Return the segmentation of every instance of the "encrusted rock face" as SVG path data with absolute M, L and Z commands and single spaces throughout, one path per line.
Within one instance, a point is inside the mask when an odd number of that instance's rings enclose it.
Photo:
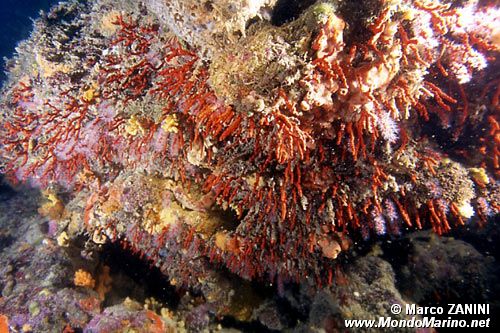
M 499 276 L 495 273 L 494 258 L 488 255 L 481 254 L 478 250 L 466 242 L 449 237 L 440 238 L 423 231 L 405 237 L 405 241 L 408 240 L 408 251 L 403 257 L 401 266 L 397 268 L 401 293 L 418 303 L 422 302 L 426 299 L 432 299 L 436 293 L 441 294 L 448 294 L 450 298 L 461 299 L 465 302 L 479 302 L 488 300 L 495 291 L 487 286 Z M 429 257 L 429 253 L 434 254 Z M 434 277 L 429 280 L 429 276 Z
M 202 1 L 180 0 L 171 1 L 159 0 L 147 0 L 148 7 L 157 15 L 159 19 L 175 33 L 180 39 L 193 46 L 199 48 L 202 54 L 207 53 L 208 56 L 229 45 L 238 43 L 241 37 L 246 36 L 246 27 L 252 19 L 270 18 L 271 11 L 277 0 L 239 0 L 235 1 L 227 0 L 212 0 Z
M 232 43 L 214 51 L 209 67 L 210 78 L 209 82 L 216 95 L 230 105 L 236 105 L 249 112 L 261 112 L 276 102 L 272 92 L 280 87 L 294 90 L 299 87 L 299 81 L 304 75 L 303 71 L 308 65 L 307 59 L 310 54 L 310 47 L 320 26 L 324 25 L 333 12 L 333 6 L 329 4 L 319 4 L 311 7 L 305 11 L 299 19 L 285 24 L 279 27 L 272 25 L 270 21 L 262 20 L 250 26 L 245 37 L 241 37 L 236 43 Z
M 10 64 L 10 79 L 2 93 L 0 154 L 5 172 L 14 181 L 28 182 L 46 190 L 48 201 L 41 211 L 60 221 L 61 243 L 84 232 L 98 245 L 113 241 L 153 262 L 178 286 L 191 286 L 219 305 L 234 297 L 235 282 L 213 269 L 221 265 L 242 278 L 272 281 L 281 290 L 285 282 L 313 280 L 317 286 L 333 283 L 336 258 L 349 248 L 353 241 L 373 237 L 396 237 L 407 230 L 431 227 L 438 235 L 467 223 L 483 224 L 499 211 L 499 133 L 498 44 L 496 32 L 500 10 L 488 2 L 388 1 L 326 1 L 311 5 L 299 17 L 278 27 L 272 25 L 264 13 L 273 7 L 274 1 L 147 1 L 144 5 L 125 1 L 96 0 L 85 4 L 61 4 L 36 23 L 34 36 L 19 46 L 19 53 Z

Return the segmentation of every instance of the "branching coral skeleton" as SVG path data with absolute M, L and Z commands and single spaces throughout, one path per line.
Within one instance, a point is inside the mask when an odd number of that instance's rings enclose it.
M 359 238 L 396 236 L 405 230 L 430 226 L 439 235 L 466 223 L 475 212 L 482 224 L 499 210 L 499 111 L 498 44 L 499 8 L 473 1 L 442 4 L 437 1 L 381 1 L 375 17 L 350 23 L 334 5 L 325 3 L 312 6 L 298 21 L 273 30 L 284 35 L 304 31 L 300 44 L 286 60 L 294 68 L 278 71 L 282 62 L 268 70 L 283 76 L 294 73 L 277 85 L 267 87 L 266 94 L 237 86 L 230 90 L 244 96 L 240 102 L 228 103 L 223 90 L 214 88 L 215 61 L 199 56 L 195 47 L 186 44 L 157 21 L 140 18 L 136 13 L 121 13 L 112 22 L 116 28 L 108 39 L 99 61 L 88 67 L 86 76 L 75 85 L 63 72 L 44 80 L 33 74 L 13 80 L 4 92 L 2 118 L 1 153 L 5 171 L 13 181 L 29 182 L 42 188 L 59 186 L 86 204 L 80 210 L 85 230 L 98 242 L 115 241 L 149 259 L 171 277 L 186 284 L 199 285 L 210 264 L 219 263 L 246 279 L 264 278 L 281 283 L 314 278 L 319 285 L 332 282 L 336 257 Z M 459 143 L 468 131 L 485 126 L 476 143 L 444 152 L 439 146 L 441 138 L 429 137 L 430 122 L 441 121 L 432 125 Z M 473 155 L 478 148 L 481 156 L 461 164 L 453 160 Z M 260 47 L 250 44 L 249 49 L 272 53 L 276 46 Z M 363 25 L 364 33 L 356 37 L 352 24 Z M 218 50 L 208 41 L 209 54 L 218 59 Z M 235 43 L 256 43 L 250 34 Z M 227 86 L 240 81 L 229 71 Z M 233 212 L 235 221 L 222 217 L 220 211 Z M 259 54 L 246 56 L 254 62 L 262 58 Z M 287 43 L 286 38 L 276 38 L 273 43 Z M 470 174 L 484 174 L 488 182 Z

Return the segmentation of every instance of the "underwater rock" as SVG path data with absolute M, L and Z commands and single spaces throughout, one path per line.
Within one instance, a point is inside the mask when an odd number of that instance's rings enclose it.
M 0 231 L 11 231 L 11 242 L 1 249 L 0 262 L 0 285 L 2 289 L 2 296 L 0 300 L 0 313 L 7 315 L 11 331 L 40 332 L 62 331 L 67 324 L 76 327 L 84 325 L 92 316 L 90 309 L 83 309 L 80 305 L 83 300 L 95 297 L 95 292 L 88 289 L 72 289 L 68 277 L 73 275 L 74 260 L 71 256 L 43 231 L 46 221 L 35 212 L 39 196 L 31 191 L 13 195 L 8 200 L 0 202 Z
M 254 1 L 238 0 L 213 0 L 194 3 L 189 0 L 177 0 L 173 1 L 157 0 L 147 0 L 147 6 L 159 19 L 165 25 L 174 32 L 177 37 L 189 44 L 201 50 L 201 54 L 206 53 L 213 54 L 219 49 L 224 48 L 229 44 L 239 43 L 239 37 L 246 35 L 247 26 L 251 20 L 258 18 L 264 18 L 268 19 L 276 0 L 258 0 Z
M 85 327 L 84 332 L 123 332 L 127 331 L 167 333 L 179 332 L 175 325 L 175 324 L 166 320 L 154 312 L 150 310 L 141 309 L 140 305 L 129 302 L 125 302 L 121 304 L 106 308 L 103 312 L 93 318 Z
M 349 264 L 340 266 L 337 272 L 337 277 L 333 285 L 318 290 L 313 281 L 302 283 L 298 290 L 293 288 L 287 288 L 280 302 L 287 306 L 277 305 L 273 308 L 277 311 L 282 325 L 289 325 L 291 332 L 334 332 L 346 330 L 344 320 L 362 318 L 378 320 L 379 317 L 391 317 L 396 320 L 410 318 L 404 314 L 397 315 L 390 312 L 390 305 L 399 304 L 403 306 L 407 303 L 414 303 L 411 299 L 402 296 L 397 286 L 395 274 L 392 265 L 380 257 L 380 249 L 378 244 L 374 244 L 371 252 L 351 258 Z M 286 314 L 293 314 L 291 319 L 286 320 Z M 411 328 L 406 331 L 415 331 Z M 361 327 L 359 331 L 364 331 Z
M 175 287 L 201 294 L 210 306 L 197 308 L 190 322 L 199 329 L 206 325 L 205 309 L 213 316 L 233 315 L 247 321 L 253 314 L 237 296 L 251 294 L 252 287 L 239 279 L 272 282 L 282 295 L 287 284 L 312 281 L 316 291 L 335 282 L 337 261 L 357 242 L 373 238 L 396 237 L 415 229 L 430 228 L 440 236 L 466 224 L 483 225 L 498 215 L 500 198 L 499 175 L 499 7 L 489 1 L 317 1 L 277 27 L 272 20 L 274 1 L 207 1 L 203 2 L 150 0 L 143 2 L 98 0 L 60 3 L 36 21 L 33 35 L 17 47 L 18 54 L 8 63 L 9 78 L 0 97 L 0 156 L 3 170 L 12 183 L 26 183 L 42 189 L 46 199 L 39 212 L 57 222 L 58 244 L 64 247 L 84 233 L 96 246 L 115 243 L 159 268 Z M 363 285 L 372 283 L 354 274 L 348 278 Z M 385 271 L 383 262 L 366 262 L 376 270 Z M 391 288 L 390 296 L 399 302 L 399 295 Z M 265 325 L 280 327 L 260 316 Z M 9 284 L 5 290 L 8 295 L 16 288 Z
M 490 303 L 495 291 L 494 285 L 498 283 L 494 257 L 485 256 L 480 253 L 469 243 L 449 237 L 440 237 L 424 232 L 419 232 L 406 237 L 409 243 L 408 252 L 405 259 L 398 269 L 399 285 L 402 293 L 416 302 L 430 301 L 442 294 L 448 299 L 463 302 L 477 302 Z
M 480 254 L 468 243 L 448 237 L 437 237 L 428 231 L 413 233 L 395 241 L 376 242 L 359 254 L 349 251 L 350 258 L 338 264 L 334 284 L 319 290 L 312 279 L 299 285 L 284 285 L 280 293 L 263 285 L 252 288 L 240 280 L 238 286 L 228 284 L 228 277 L 212 280 L 210 289 L 191 289 L 194 293 L 167 293 L 161 301 L 148 297 L 147 284 L 153 284 L 159 290 L 173 289 L 168 280 L 156 278 L 145 281 L 141 278 L 150 267 L 141 268 L 131 262 L 139 260 L 124 255 L 119 248 L 114 250 L 116 254 L 104 260 L 85 254 L 90 250 L 98 253 L 98 249 L 71 241 L 64 247 L 56 245 L 56 235 L 48 224 L 47 218 L 39 215 L 36 210 L 38 198 L 33 192 L 19 192 L 0 205 L 0 231 L 11 230 L 11 242 L 3 247 L 0 258 L 0 285 L 2 289 L 0 313 L 6 317 L 11 328 L 19 330 L 29 328 L 33 331 L 61 331 L 66 328 L 100 331 L 133 329 L 146 332 L 172 332 L 217 330 L 239 332 L 238 327 L 243 331 L 264 331 L 264 329 L 296 332 L 335 331 L 344 329 L 344 320 L 355 318 L 375 318 L 388 315 L 391 303 L 426 305 L 437 294 L 442 302 L 464 300 L 487 302 L 495 309 L 496 265 L 493 258 Z M 89 286 L 77 286 L 73 279 L 79 270 L 91 273 L 96 284 L 93 288 Z M 99 289 L 104 274 L 112 280 L 110 288 L 101 297 Z M 226 309 L 218 303 L 222 296 L 232 300 Z M 110 263 L 114 266 L 107 274 L 100 267 Z M 220 317 L 233 319 L 219 322 Z M 122 256 L 122 264 L 116 256 Z

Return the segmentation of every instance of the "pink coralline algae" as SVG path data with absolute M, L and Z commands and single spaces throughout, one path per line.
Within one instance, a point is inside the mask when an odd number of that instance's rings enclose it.
M 262 12 L 251 22 L 248 8 L 239 3 L 223 15 L 235 16 L 225 27 L 214 8 L 225 8 L 226 0 L 212 1 L 213 5 L 189 8 L 183 1 L 172 1 L 179 12 L 168 12 L 169 1 L 154 0 L 138 6 L 102 1 L 72 7 L 71 19 L 54 23 L 51 17 L 37 22 L 34 37 L 20 46 L 23 52 L 10 65 L 10 80 L 3 90 L 0 149 L 4 170 L 13 182 L 29 182 L 65 202 L 61 225 L 70 236 L 85 232 L 95 243 L 118 242 L 156 264 L 176 284 L 202 287 L 219 264 L 245 279 L 263 279 L 280 284 L 312 278 L 319 285 L 333 283 L 335 258 L 360 238 L 397 236 L 406 230 L 430 227 L 439 235 L 470 221 L 482 224 L 499 211 L 500 62 L 500 10 L 493 1 L 330 1 L 309 6 L 296 20 L 274 27 Z M 68 15 L 56 7 L 51 16 Z M 262 1 L 262 10 L 270 7 L 273 1 Z M 228 24 L 248 19 L 247 24 Z

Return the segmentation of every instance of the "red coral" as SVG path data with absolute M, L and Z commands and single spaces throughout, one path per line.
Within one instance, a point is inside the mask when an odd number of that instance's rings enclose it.
M 311 65 L 305 69 L 300 84 L 303 89 L 299 95 L 278 87 L 270 93 L 274 102 L 263 112 L 246 113 L 224 104 L 210 88 L 207 68 L 197 55 L 175 39 L 160 39 L 158 27 L 119 17 L 115 23 L 119 28 L 105 55 L 97 77 L 102 85 L 99 103 L 91 98 L 80 98 L 73 91 L 56 91 L 54 96 L 41 101 L 33 82 L 20 84 L 11 90 L 10 107 L 15 111 L 4 124 L 3 154 L 8 160 L 7 170 L 22 180 L 33 178 L 43 186 L 55 181 L 70 186 L 80 185 L 79 173 L 97 173 L 83 213 L 86 226 L 95 236 L 102 234 L 160 265 L 164 270 L 173 271 L 184 281 L 194 284 L 204 273 L 205 265 L 194 265 L 202 253 L 206 261 L 223 263 L 229 270 L 249 279 L 266 277 L 279 284 L 315 277 L 319 285 L 331 282 L 335 269 L 333 260 L 339 250 L 348 248 L 350 235 L 398 234 L 403 226 L 420 228 L 427 223 L 439 234 L 449 231 L 452 225 L 465 223 L 456 204 L 429 195 L 423 199 L 407 192 L 420 181 L 412 170 L 405 173 L 384 162 L 382 145 L 400 145 L 396 155 L 405 153 L 410 142 L 418 137 L 410 136 L 409 111 L 415 109 L 426 122 L 434 113 L 447 123 L 453 117 L 457 137 L 470 117 L 468 98 L 453 69 L 458 54 L 472 55 L 474 45 L 489 50 L 475 35 L 473 42 L 450 35 L 450 17 L 456 14 L 445 5 L 436 6 L 417 2 L 417 8 L 430 15 L 432 27 L 445 47 L 439 55 L 418 46 L 420 36 L 401 22 L 393 22 L 391 10 L 383 10 L 368 28 L 370 36 L 364 45 L 346 45 L 343 39 L 344 21 L 332 14 L 312 42 Z M 215 202 L 221 207 L 232 207 L 238 215 L 238 225 L 217 238 L 215 232 L 206 237 L 188 223 L 164 227 L 159 233 L 148 232 L 142 223 L 131 222 L 118 231 L 119 218 L 102 216 L 99 225 L 92 224 L 95 208 L 110 197 L 109 183 L 119 174 L 138 169 L 154 174 L 169 174 L 188 188 L 195 187 L 203 189 L 208 206 Z M 434 178 L 441 155 L 412 142 L 418 171 Z M 120 109 L 149 99 L 162 104 L 163 108 L 153 115 L 145 113 L 127 114 Z M 498 120 L 496 115 L 488 114 L 489 135 L 495 138 L 493 146 L 483 142 L 485 149 L 493 149 L 493 166 L 498 173 Z M 400 72 L 430 67 L 434 76 L 421 81 Z M 178 120 L 179 129 L 168 133 L 162 125 L 166 118 Z M 498 112 L 498 88 L 492 99 L 494 110 Z M 192 209 L 207 210 L 192 204 Z M 147 185 L 136 183 L 138 189 Z M 465 71 L 476 70 L 470 66 Z

